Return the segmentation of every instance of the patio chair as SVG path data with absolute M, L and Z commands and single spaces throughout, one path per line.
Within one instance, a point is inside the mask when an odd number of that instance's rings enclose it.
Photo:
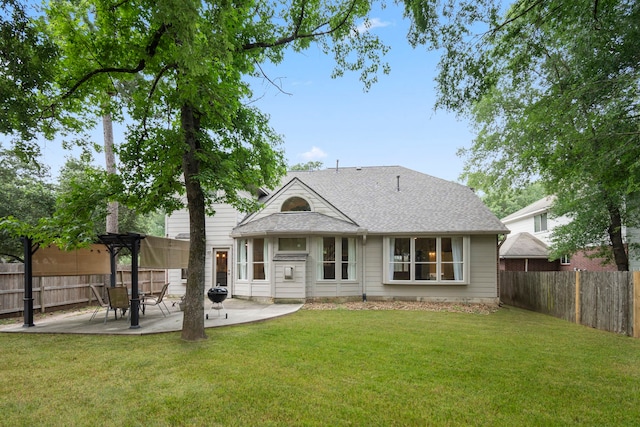
M 161 311 L 164 317 L 167 317 L 162 307 L 163 304 L 168 314 L 169 310 L 164 301 L 165 296 L 169 285 L 167 282 L 163 287 L 159 295 L 158 296 L 148 295 L 143 297 L 141 301 L 143 315 L 147 305 L 153 306 L 157 306 Z
M 110 308 L 114 310 L 116 319 L 117 321 L 117 310 L 121 308 L 123 316 L 130 307 L 130 302 L 128 292 L 126 287 L 109 287 L 107 289 L 109 297 L 109 302 Z
M 95 310 L 92 315 L 90 319 L 91 322 L 95 317 L 98 311 L 102 308 L 106 308 L 107 310 L 105 316 L 105 322 L 109 312 L 110 308 L 108 301 L 106 301 L 102 298 L 101 294 L 95 285 L 90 285 L 91 290 L 93 293 L 99 305 Z

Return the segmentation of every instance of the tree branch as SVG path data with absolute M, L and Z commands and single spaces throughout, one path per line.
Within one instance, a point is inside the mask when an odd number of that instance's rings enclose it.
M 24 262 L 23 258 L 20 257 L 13 254 L 2 252 L 1 254 L 0 252 L 0 256 L 4 256 L 14 260 L 22 263 Z
M 296 40 L 308 38 L 315 38 L 334 33 L 340 29 L 346 24 L 348 19 L 352 14 L 355 4 L 355 0 L 350 3 L 350 6 L 342 19 L 336 26 L 324 31 L 319 31 L 321 28 L 329 25 L 329 21 L 326 21 L 318 25 L 309 33 L 303 34 L 299 34 L 299 29 L 304 18 L 305 11 L 304 7 L 302 7 L 292 34 L 281 38 L 271 42 L 259 42 L 249 43 L 242 46 L 242 50 L 249 50 L 257 48 L 269 48 L 284 45 Z
M 272 85 L 278 89 L 281 93 L 288 95 L 292 95 L 292 94 L 285 91 L 268 77 L 264 71 L 259 63 L 254 61 L 255 64 L 258 68 L 263 77 Z
M 511 23 L 515 21 L 528 13 L 537 6 L 545 2 L 543 0 L 537 0 L 523 11 L 510 18 L 503 22 L 497 27 L 489 31 L 494 34 L 502 29 Z
M 168 70 L 176 68 L 176 64 L 168 64 L 163 67 L 155 77 L 148 95 L 147 100 L 151 99 L 155 90 L 160 79 Z M 147 119 L 149 115 L 149 111 L 148 109 L 149 103 L 146 104 L 147 107 L 141 123 L 143 131 L 137 142 L 138 146 L 141 144 L 142 140 L 147 138 L 148 134 L 147 125 Z
M 134 68 L 116 67 L 105 67 L 96 69 L 90 72 L 78 80 L 66 93 L 62 95 L 61 99 L 65 99 L 71 96 L 85 83 L 95 76 L 100 74 L 111 73 L 134 74 L 143 70 L 146 66 L 146 60 L 142 58 Z M 145 49 L 149 57 L 154 57 L 161 39 L 171 25 L 172 24 L 162 24 L 154 33 L 149 43 Z
M 109 10 L 113 12 L 114 11 L 118 8 L 126 3 L 127 3 L 131 0 L 121 0 L 120 2 L 116 3 L 109 8 Z

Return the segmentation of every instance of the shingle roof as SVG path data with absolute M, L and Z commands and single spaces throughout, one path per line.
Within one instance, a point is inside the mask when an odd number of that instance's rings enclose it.
M 552 204 L 555 196 L 547 196 L 513 213 L 501 219 L 504 222 L 509 222 L 521 218 L 534 215 L 548 210 Z
M 284 186 L 296 177 L 334 207 L 340 211 L 361 228 L 372 234 L 404 233 L 508 233 L 509 231 L 489 210 L 472 190 L 465 186 L 398 166 L 382 167 L 344 168 L 315 171 L 299 171 L 289 172 L 282 182 Z M 248 223 L 240 226 L 243 230 L 252 223 L 250 218 Z M 282 221 L 284 218 L 270 218 L 270 221 Z M 268 226 L 264 222 L 258 225 Z
M 269 234 L 302 234 L 325 233 L 350 234 L 356 234 L 363 231 L 361 228 L 354 224 L 314 212 L 289 212 L 270 215 L 260 219 L 243 224 L 235 228 L 231 233 L 232 237 L 262 233 Z
M 538 258 L 547 259 L 549 252 L 546 244 L 529 233 L 523 232 L 507 238 L 500 248 L 500 258 Z

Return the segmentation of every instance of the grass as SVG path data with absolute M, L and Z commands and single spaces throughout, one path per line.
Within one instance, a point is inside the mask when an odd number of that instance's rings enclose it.
M 282 426 L 331 426 L 485 425 L 496 426 L 635 425 L 640 417 L 640 340 L 578 326 L 547 316 L 508 307 L 489 315 L 416 311 L 305 311 L 263 323 L 208 330 L 209 340 L 197 343 L 182 342 L 177 333 L 148 336 L 91 336 L 0 333 L 0 425 L 23 426 L 30 425 L 109 425 Z

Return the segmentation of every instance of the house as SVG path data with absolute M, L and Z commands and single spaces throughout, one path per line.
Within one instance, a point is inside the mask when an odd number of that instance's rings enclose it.
M 215 206 L 216 215 L 207 221 L 207 257 L 206 286 L 227 285 L 233 297 L 272 301 L 301 301 L 323 299 L 393 299 L 497 303 L 498 235 L 510 232 L 468 187 L 397 166 L 385 167 L 339 168 L 316 171 L 289 172 L 278 189 L 259 198 L 264 205 L 259 211 L 245 216 L 228 206 Z M 167 237 L 188 233 L 188 216 L 184 210 L 167 217 Z M 170 292 L 180 294 L 180 271 L 172 271 L 169 276 L 172 286 Z
M 578 270 L 601 271 L 617 271 L 616 266 L 612 264 L 602 265 L 602 258 L 588 258 L 589 249 L 585 251 L 553 261 L 548 260 L 551 241 L 551 235 L 555 227 L 569 223 L 570 219 L 566 216 L 554 217 L 549 213 L 554 200 L 554 196 L 547 196 L 513 213 L 502 219 L 503 224 L 512 232 L 500 247 L 500 269 L 510 271 L 567 271 Z
M 527 232 L 521 232 L 511 236 L 509 236 L 500 247 L 500 269 L 508 271 L 558 271 L 560 268 L 560 260 L 549 261 L 549 248 L 544 242 Z

